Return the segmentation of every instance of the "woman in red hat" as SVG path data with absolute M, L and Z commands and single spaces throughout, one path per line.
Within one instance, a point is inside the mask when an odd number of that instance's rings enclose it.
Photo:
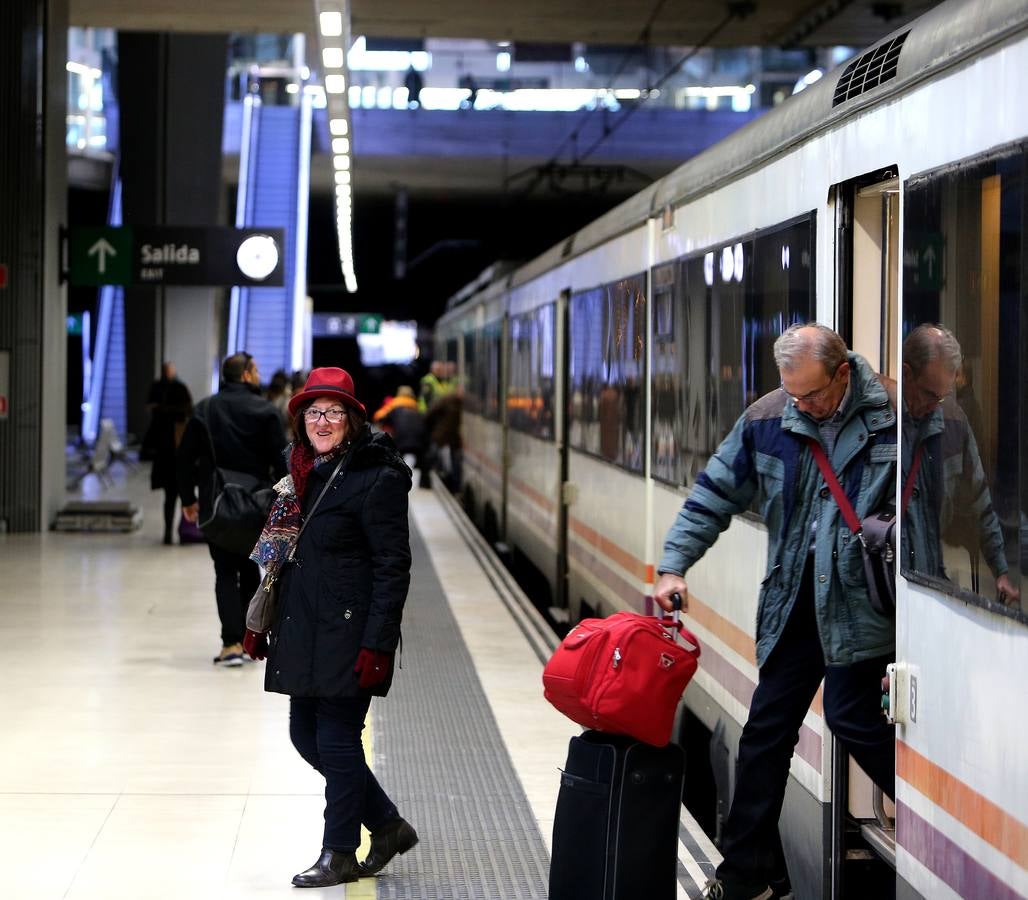
M 390 686 L 411 565 L 408 529 L 408 495 L 412 480 L 390 437 L 370 430 L 365 408 L 355 396 L 352 378 L 341 368 L 314 368 L 303 388 L 287 404 L 297 439 L 288 451 L 290 475 L 275 486 L 279 496 L 252 557 L 279 581 L 279 606 L 270 634 L 246 633 L 245 649 L 255 659 L 267 658 L 265 689 L 290 695 L 290 737 L 297 751 L 327 779 L 323 851 L 312 867 L 292 878 L 297 887 L 325 887 L 377 873 L 397 854 L 411 849 L 419 840 L 367 767 L 360 736 L 372 696 L 385 696 Z M 371 850 L 362 864 L 356 858 L 362 822 L 371 832 Z

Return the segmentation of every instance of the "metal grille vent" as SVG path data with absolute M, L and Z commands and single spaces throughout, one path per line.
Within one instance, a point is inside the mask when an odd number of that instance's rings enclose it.
M 896 76 L 899 55 L 906 39 L 910 32 L 906 31 L 891 40 L 868 51 L 847 65 L 836 86 L 833 101 L 833 108 L 867 92 L 890 80 Z

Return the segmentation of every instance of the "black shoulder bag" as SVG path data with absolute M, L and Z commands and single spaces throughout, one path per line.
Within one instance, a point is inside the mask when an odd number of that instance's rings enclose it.
M 204 421 L 212 462 L 210 494 L 212 502 L 209 514 L 198 523 L 207 541 L 222 549 L 240 555 L 248 556 L 252 551 L 260 535 L 276 496 L 272 486 L 252 475 L 218 466 L 212 437 L 209 429 Z

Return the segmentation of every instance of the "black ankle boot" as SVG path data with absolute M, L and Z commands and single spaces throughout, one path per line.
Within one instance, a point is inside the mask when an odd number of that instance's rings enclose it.
M 360 874 L 366 876 L 377 874 L 390 862 L 395 855 L 405 853 L 419 842 L 418 836 L 412 826 L 402 818 L 397 818 L 371 835 L 370 851 L 364 862 L 359 864 Z
M 361 871 L 354 851 L 345 852 L 323 849 L 321 856 L 311 868 L 293 877 L 292 885 L 303 888 L 320 888 L 358 880 Z

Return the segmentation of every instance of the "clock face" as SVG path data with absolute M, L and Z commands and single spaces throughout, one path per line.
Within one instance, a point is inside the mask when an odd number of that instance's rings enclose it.
M 274 239 L 267 235 L 253 235 L 244 239 L 237 249 L 236 261 L 240 271 L 248 278 L 259 281 L 264 280 L 274 272 L 279 262 L 279 252 L 278 247 Z

